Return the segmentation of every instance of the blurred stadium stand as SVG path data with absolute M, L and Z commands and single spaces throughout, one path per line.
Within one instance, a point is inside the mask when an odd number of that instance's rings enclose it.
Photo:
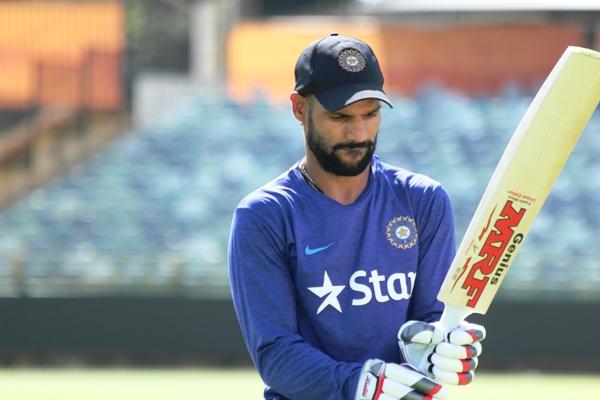
M 129 120 L 125 98 L 125 86 L 123 80 L 123 56 L 125 45 L 125 9 L 121 3 L 114 1 L 99 2 L 1 2 L 0 7 L 0 156 L 0 172 L 3 188 L 0 194 L 0 208 L 63 172 L 71 165 L 82 160 L 99 149 L 115 135 L 121 134 Z
M 17 288 L 32 296 L 71 293 L 106 294 L 139 291 L 147 293 L 182 293 L 219 288 L 228 293 L 226 250 L 232 211 L 243 196 L 275 177 L 301 158 L 303 149 L 302 135 L 287 107 L 276 107 L 260 102 L 239 104 L 222 100 L 189 97 L 154 122 L 153 126 L 127 135 L 51 183 L 36 189 L 0 214 L 0 271 L 5 295 L 18 294 Z M 395 97 L 395 109 L 385 110 L 377 153 L 384 161 L 433 176 L 447 188 L 453 201 L 459 238 L 472 216 L 487 183 L 505 147 L 530 102 L 530 95 L 509 87 L 500 97 L 470 97 L 445 88 L 430 86 L 412 97 Z M 600 248 L 594 244 L 600 232 L 600 113 L 595 113 L 550 195 L 500 292 L 550 296 L 549 288 L 575 296 L 599 296 L 600 273 Z
M 80 3 L 52 2 L 2 2 L 0 6 L 0 60 L 0 108 L 26 108 L 57 105 L 78 109 L 116 110 L 122 106 L 121 64 L 124 45 L 124 9 L 119 2 Z
M 232 210 L 245 194 L 272 179 L 302 156 L 302 135 L 287 108 L 275 108 L 264 103 L 242 104 L 191 97 L 157 120 L 153 128 L 133 132 L 50 184 L 43 186 L 4 210 L 0 217 L 0 275 L 3 296 L 23 296 L 0 301 L 0 362 L 17 363 L 30 353 L 33 360 L 60 360 L 52 353 L 85 355 L 98 364 L 125 357 L 132 363 L 190 362 L 248 362 L 228 295 L 226 249 Z M 566 370 L 599 368 L 591 336 L 569 330 L 584 316 L 596 313 L 600 281 L 599 249 L 600 211 L 600 113 L 596 112 L 532 229 L 499 292 L 500 299 L 483 319 L 490 333 L 485 365 L 489 368 L 516 367 Z M 501 97 L 468 97 L 443 88 L 431 87 L 412 97 L 394 98 L 395 109 L 385 110 L 377 152 L 383 160 L 434 176 L 445 185 L 454 204 L 458 237 L 462 235 L 507 141 L 532 98 L 509 88 Z M 509 338 L 527 329 L 538 329 L 542 322 L 550 326 L 532 340 L 522 337 L 516 347 Z M 567 354 L 556 354 L 555 341 L 563 337 L 578 338 Z M 555 362 L 558 356 L 570 363 Z
M 330 8 L 350 15 L 360 5 L 371 5 L 369 15 L 298 18 L 293 14 L 317 11 L 319 2 L 256 0 L 250 3 L 183 0 L 169 3 L 179 14 L 214 23 L 200 27 L 191 22 L 187 71 L 137 71 L 125 80 L 123 70 L 132 67 L 124 23 L 134 17 L 128 2 L 22 3 L 30 11 L 16 10 L 16 2 L 0 3 L 0 60 L 11 60 L 0 65 L 0 177 L 3 189 L 0 195 L 0 363 L 17 363 L 21 354 L 75 353 L 152 356 L 249 362 L 231 305 L 227 271 L 226 249 L 233 210 L 242 197 L 280 174 L 303 156 L 303 136 L 286 103 L 293 79 L 293 64 L 306 43 L 334 31 L 363 38 L 373 44 L 381 59 L 394 109 L 384 109 L 377 154 L 386 162 L 432 176 L 446 186 L 454 206 L 458 240 L 462 236 L 504 148 L 541 83 L 567 45 L 595 47 L 600 43 L 600 18 L 596 7 L 587 13 L 551 10 L 503 14 L 455 10 L 443 13 L 424 10 L 398 13 L 375 8 L 392 2 L 340 1 Z M 597 110 L 572 154 L 498 293 L 500 300 L 483 320 L 490 332 L 489 366 L 514 366 L 515 356 L 531 356 L 515 367 L 542 366 L 550 360 L 573 361 L 581 367 L 600 369 L 590 336 L 581 337 L 566 329 L 597 311 L 600 295 L 600 114 Z M 542 322 L 552 326 L 533 339 L 504 343 L 519 332 Z M 574 334 L 580 346 L 569 354 L 556 354 L 556 341 Z M 256 17 L 290 15 L 266 20 L 237 20 L 245 15 Z M 556 327 L 554 310 L 560 310 L 565 328 Z M 127 112 L 131 111 L 136 125 L 130 128 Z M 31 26 L 48 26 L 29 35 Z M 145 25 L 165 28 L 155 20 Z M 69 25 L 74 14 L 80 25 Z

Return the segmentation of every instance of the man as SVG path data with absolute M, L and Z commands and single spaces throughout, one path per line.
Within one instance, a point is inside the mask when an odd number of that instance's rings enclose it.
M 472 377 L 484 332 L 483 327 L 465 324 L 452 335 L 461 339 L 441 343 L 445 336 L 431 323 L 439 320 L 443 307 L 436 296 L 455 252 L 453 218 L 448 196 L 440 184 L 428 178 L 383 163 L 374 154 L 381 117 L 380 110 L 383 103 L 392 104 L 382 89 L 384 80 L 377 59 L 368 45 L 361 41 L 334 33 L 309 45 L 299 58 L 295 69 L 296 85 L 291 97 L 293 115 L 304 128 L 306 156 L 281 176 L 246 197 L 235 210 L 229 246 L 230 274 L 234 304 L 250 354 L 265 384 L 264 399 L 350 399 L 371 400 L 445 398 L 448 390 L 430 378 L 446 377 L 448 383 L 468 383 Z

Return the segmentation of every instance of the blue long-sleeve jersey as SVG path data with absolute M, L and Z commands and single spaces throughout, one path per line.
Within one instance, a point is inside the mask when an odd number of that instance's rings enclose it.
M 234 304 L 248 349 L 260 375 L 267 386 L 264 396 L 268 399 L 353 399 L 362 365 L 367 359 L 378 358 L 388 362 L 402 362 L 397 340 L 398 330 L 404 322 L 415 319 L 431 322 L 439 319 L 444 305 L 435 299 L 455 252 L 454 225 L 449 197 L 442 186 L 430 178 L 388 165 L 373 156 L 369 181 L 364 191 L 353 204 L 344 206 L 310 187 L 303 178 L 297 164 L 279 177 L 246 197 L 235 210 L 229 246 L 229 267 Z

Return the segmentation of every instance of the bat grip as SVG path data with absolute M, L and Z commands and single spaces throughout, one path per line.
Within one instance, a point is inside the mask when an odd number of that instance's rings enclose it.
M 439 328 L 446 334 L 455 329 L 459 326 L 462 321 L 472 313 L 470 310 L 467 310 L 446 304 L 444 311 L 440 320 Z

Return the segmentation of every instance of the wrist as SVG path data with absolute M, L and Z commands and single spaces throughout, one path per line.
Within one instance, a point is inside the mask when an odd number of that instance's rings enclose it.
M 355 400 L 372 400 L 377 398 L 381 392 L 384 378 L 385 364 L 383 361 L 376 359 L 372 360 L 368 360 L 364 365 L 360 373 L 355 398 Z

